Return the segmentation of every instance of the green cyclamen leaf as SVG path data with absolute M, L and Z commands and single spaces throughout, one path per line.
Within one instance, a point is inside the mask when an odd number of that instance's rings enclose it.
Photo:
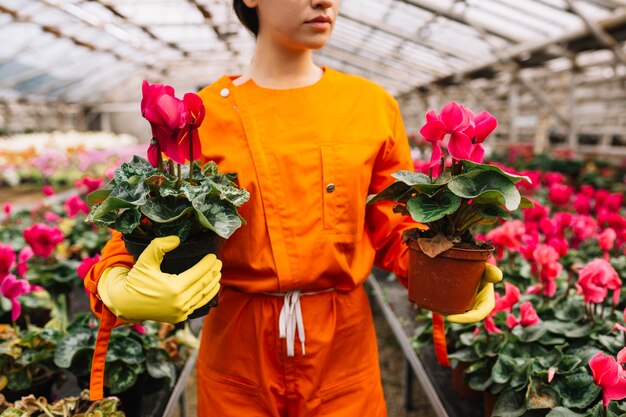
M 188 200 L 178 199 L 174 197 L 157 197 L 155 198 L 148 199 L 141 209 L 141 213 L 151 220 L 158 223 L 167 223 L 172 222 L 182 217 L 193 210 L 193 208 Z
M 400 201 L 400 198 L 404 195 L 410 195 L 408 191 L 412 191 L 411 187 L 403 182 L 399 181 L 396 181 L 385 188 L 376 194 L 369 195 L 367 199 L 367 204 L 372 204 L 377 203 L 381 201 Z
M 207 202 L 208 196 L 200 196 L 191 201 L 196 211 L 196 215 L 199 222 L 203 227 L 213 231 L 220 236 L 227 239 L 243 224 L 242 218 L 238 214 L 235 208 L 228 203 L 223 201 L 216 202 L 209 200 Z
M 86 203 L 87 203 L 89 207 L 92 207 L 96 204 L 100 202 L 105 200 L 111 193 L 112 190 L 108 189 L 99 189 L 101 190 L 96 190 L 88 194 L 86 198 Z
M 60 341 L 56 348 L 54 356 L 54 363 L 61 368 L 69 368 L 75 355 L 80 351 L 86 349 L 93 350 L 93 346 L 95 341 L 93 337 L 93 332 L 85 329 L 79 329 L 65 337 Z
M 449 191 L 444 191 L 432 197 L 423 194 L 412 197 L 407 201 L 407 209 L 416 222 L 425 223 L 433 222 L 442 218 L 446 215 L 454 213 L 460 207 L 461 199 Z
M 529 183 L 533 183 L 528 176 L 522 176 L 508 173 L 499 168 L 499 167 L 487 164 L 480 164 L 467 160 L 463 160 L 461 161 L 464 166 L 465 172 L 469 173 L 487 171 L 495 172 L 502 175 L 506 177 L 514 183 L 517 183 L 523 180 Z
M 129 234 L 133 232 L 140 223 L 141 218 L 141 214 L 138 210 L 134 209 L 127 209 L 116 219 L 115 224 L 115 229 L 120 232 L 124 234 Z
M 511 377 L 514 373 L 518 367 L 516 362 L 513 358 L 502 354 L 498 356 L 495 364 L 492 369 L 491 375 L 494 382 L 502 384 L 507 382 Z
M 121 183 L 115 186 L 112 190 L 108 198 L 116 198 L 136 206 L 140 206 L 146 203 L 147 197 L 150 192 L 149 186 L 139 177 L 133 177 L 130 181 Z M 104 202 L 108 201 L 108 199 Z
M 125 391 L 134 386 L 137 380 L 137 376 L 133 370 L 136 365 L 128 365 L 121 362 L 113 362 L 115 363 L 107 364 L 106 371 L 109 377 L 110 390 L 112 394 L 116 394 Z
M 505 206 L 510 211 L 517 209 L 521 201 L 521 197 L 519 192 L 511 180 L 504 176 L 497 173 L 488 171 L 489 172 L 482 172 L 476 175 L 469 174 L 465 174 L 454 177 L 448 184 L 449 190 L 459 197 L 463 198 L 474 199 L 474 203 L 487 204 L 496 204 Z
M 427 175 L 420 173 L 409 171 L 404 170 L 400 170 L 390 175 L 395 179 L 404 183 L 411 186 L 418 184 L 430 184 L 432 183 L 430 179 Z
M 600 393 L 601 389 L 594 384 L 592 376 L 586 373 L 577 373 L 557 379 L 553 385 L 554 388 L 561 398 L 562 405 L 569 408 L 585 408 L 594 402 Z
M 220 182 L 216 182 L 209 179 L 209 183 L 213 188 L 212 195 L 214 191 L 220 199 L 225 200 L 237 207 L 241 206 L 243 204 L 249 200 L 250 196 L 249 192 L 244 189 L 240 189 L 230 184 L 230 180 L 228 183 Z
M 146 354 L 146 367 L 149 374 L 156 379 L 167 378 L 171 388 L 174 384 L 176 379 L 176 369 L 170 357 L 167 352 L 161 349 L 149 349 Z

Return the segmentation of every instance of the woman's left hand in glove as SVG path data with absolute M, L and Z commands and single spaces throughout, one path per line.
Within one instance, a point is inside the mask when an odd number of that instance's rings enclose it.
M 502 271 L 494 265 L 486 264 L 486 268 L 477 294 L 473 308 L 462 314 L 456 314 L 445 316 L 449 322 L 466 324 L 479 322 L 488 316 L 495 306 L 494 283 L 500 282 L 503 276 Z

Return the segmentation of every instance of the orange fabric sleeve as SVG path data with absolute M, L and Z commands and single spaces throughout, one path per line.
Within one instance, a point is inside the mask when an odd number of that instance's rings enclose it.
M 415 228 L 421 226 L 408 217 L 393 212 L 394 203 L 390 201 L 386 201 L 367 206 L 367 219 L 369 234 L 376 252 L 374 264 L 382 269 L 394 272 L 402 284 L 406 287 L 408 286 L 408 248 L 402 241 L 402 234 L 404 230 Z M 374 194 L 379 192 L 387 186 L 395 181 L 390 175 L 399 170 L 414 171 L 408 140 L 397 102 L 393 100 L 395 111 L 395 120 L 393 126 L 393 136 L 388 139 L 387 146 L 383 148 L 377 157 L 372 175 L 369 193 Z
M 134 261 L 133 256 L 126 251 L 124 243 L 121 238 L 121 233 L 114 231 L 111 239 L 104 247 L 101 253 L 101 260 L 90 269 L 84 281 L 84 286 L 90 293 L 90 305 L 93 312 L 100 320 L 100 324 L 93 355 L 90 383 L 90 399 L 93 401 L 103 399 L 104 374 L 106 357 L 111 331 L 116 327 L 125 323 L 117 318 L 106 306 L 99 298 L 97 288 L 99 280 L 103 272 L 108 268 L 116 266 L 120 266 L 128 268 L 132 268 Z

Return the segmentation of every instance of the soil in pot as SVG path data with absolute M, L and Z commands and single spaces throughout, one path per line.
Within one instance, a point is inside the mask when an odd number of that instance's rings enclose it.
M 418 242 L 420 236 L 414 233 L 405 233 L 404 239 L 409 248 L 409 299 L 419 306 L 440 314 L 462 314 L 471 308 L 485 268 L 485 262 L 491 255 L 494 249 L 488 246 L 481 248 L 472 249 L 469 244 L 460 244 L 465 247 L 454 247 L 432 258 L 424 253 Z
M 209 253 L 214 253 L 219 259 L 220 255 L 220 250 L 225 240 L 216 234 L 211 232 L 191 236 L 172 251 L 166 253 L 161 264 L 161 270 L 166 273 L 175 274 L 182 273 L 193 266 Z M 143 239 L 130 235 L 124 235 L 123 238 L 127 251 L 132 254 L 136 261 L 143 252 L 150 242 L 150 240 Z M 217 296 L 204 306 L 197 309 L 189 315 L 189 319 L 201 317 L 207 314 L 211 308 L 217 306 Z

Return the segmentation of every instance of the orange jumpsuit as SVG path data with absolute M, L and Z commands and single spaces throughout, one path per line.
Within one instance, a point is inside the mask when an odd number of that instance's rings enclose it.
M 204 159 L 217 161 L 221 172 L 237 172 L 239 185 L 250 191 L 251 199 L 239 209 L 247 223 L 228 240 L 222 250 L 223 267 L 219 305 L 206 316 L 197 368 L 199 416 L 239 417 L 386 416 L 379 371 L 377 346 L 368 300 L 362 285 L 373 265 L 395 272 L 404 283 L 408 264 L 407 247 L 401 243 L 402 231 L 416 224 L 392 211 L 391 202 L 366 206 L 366 196 L 377 192 L 394 180 L 389 175 L 400 169 L 413 170 L 409 147 L 397 102 L 380 87 L 364 79 L 325 68 L 323 77 L 311 86 L 286 90 L 263 89 L 250 80 L 238 87 L 226 76 L 200 92 L 208 114 L 200 130 Z M 114 235 L 88 280 L 92 289 L 103 269 L 116 264 L 126 255 L 118 234 Z M 280 314 L 286 302 L 285 292 L 299 299 L 300 321 L 292 324 L 291 355 L 288 346 L 290 337 L 280 338 Z

